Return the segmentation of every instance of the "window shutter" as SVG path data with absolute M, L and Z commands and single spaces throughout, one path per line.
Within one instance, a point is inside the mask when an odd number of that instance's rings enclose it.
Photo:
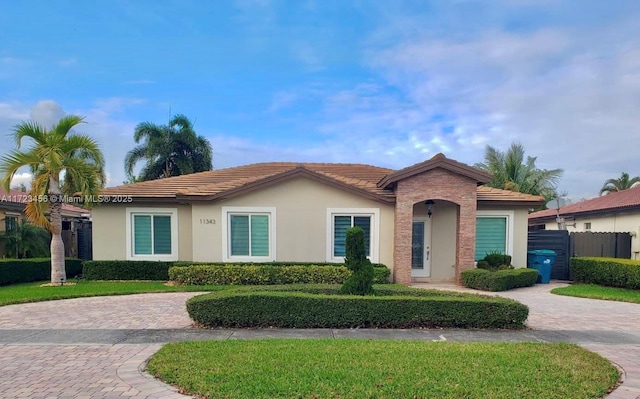
M 249 217 L 246 215 L 230 215 L 231 248 L 230 248 L 232 256 L 249 256 Z
M 499 251 L 504 254 L 506 249 L 507 217 L 482 217 L 477 218 L 476 229 L 476 243 L 475 260 L 483 259 L 487 253 Z
M 151 237 L 151 216 L 147 215 L 134 215 L 134 254 L 139 255 L 145 255 L 152 254 Z
M 251 256 L 269 256 L 269 217 L 266 215 L 251 215 Z
M 162 215 L 163 216 L 155 215 L 153 218 L 153 254 L 171 254 L 171 217 Z
M 354 216 L 354 227 L 359 227 L 363 229 L 364 233 L 365 242 L 366 256 L 370 256 L 370 242 L 371 224 L 371 220 L 370 216 Z
M 351 216 L 334 216 L 334 257 L 342 257 L 346 256 L 346 230 L 351 227 Z

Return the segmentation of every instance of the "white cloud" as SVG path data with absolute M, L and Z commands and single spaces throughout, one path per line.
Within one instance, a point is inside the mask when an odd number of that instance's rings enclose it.
M 613 27 L 611 32 L 600 32 L 596 35 L 576 30 L 545 29 L 519 34 L 493 31 L 453 38 L 433 37 L 428 32 L 384 46 L 368 48 L 367 55 L 371 67 L 383 76 L 391 89 L 375 95 L 364 94 L 357 88 L 330 99 L 330 105 L 339 100 L 344 109 L 323 126 L 323 130 L 356 132 L 366 146 L 366 136 L 388 135 L 392 155 L 404 154 L 408 157 L 397 159 L 405 165 L 422 160 L 415 158 L 443 151 L 447 156 L 469 163 L 480 162 L 486 144 L 505 149 L 514 139 L 523 142 L 529 155 L 537 156 L 539 167 L 566 169 L 559 188 L 579 197 L 596 195 L 602 181 L 623 171 L 639 175 L 636 145 L 640 138 L 640 47 L 630 34 L 626 40 L 611 46 L 611 38 L 619 34 Z
M 65 114 L 61 106 L 53 100 L 40 100 L 31 108 L 30 119 L 47 128 L 50 128 L 56 124 Z
M 11 182 L 11 188 L 18 187 L 22 185 L 24 185 L 28 190 L 30 187 L 31 181 L 33 177 L 32 173 L 24 172 L 22 173 L 16 173 L 13 178 Z

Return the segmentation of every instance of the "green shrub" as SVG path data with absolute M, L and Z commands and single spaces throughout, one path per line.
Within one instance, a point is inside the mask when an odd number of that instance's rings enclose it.
M 264 265 L 273 266 L 329 266 L 333 267 L 343 265 L 340 263 L 318 262 L 286 262 L 282 261 L 264 262 L 206 262 L 184 261 L 177 261 L 172 265 L 175 267 L 185 267 L 197 265 L 201 266 L 205 265 L 210 266 L 266 266 Z M 388 268 L 386 265 L 378 263 L 371 263 L 374 268 Z
M 330 268 L 342 267 L 334 263 L 317 265 L 309 264 L 298 264 L 289 262 L 269 263 L 217 263 L 197 264 L 193 262 L 163 262 L 149 261 L 112 260 L 108 261 L 85 261 L 82 273 L 85 278 L 91 280 L 155 280 L 162 281 L 171 280 L 184 284 L 192 284 L 201 285 L 210 284 L 203 281 L 212 281 L 210 276 L 214 272 L 191 271 L 175 272 L 174 277 L 169 277 L 169 268 L 189 269 L 195 266 L 203 266 L 221 268 L 225 267 L 246 268 L 244 267 L 255 268 L 269 267 L 270 269 L 297 266 L 303 269 L 311 266 L 315 267 Z M 389 283 L 390 270 L 384 265 L 374 268 L 374 283 Z M 232 273 L 239 275 L 253 274 L 253 271 L 226 271 L 222 272 L 217 269 L 216 275 L 221 276 L 219 281 L 232 280 L 239 278 L 231 276 L 227 277 L 222 276 Z M 305 274 L 303 270 L 297 271 L 295 269 L 283 272 L 273 271 L 268 272 L 275 276 L 279 273 L 289 275 L 294 282 L 307 277 L 295 277 L 294 273 Z M 315 282 L 334 282 L 341 283 L 345 280 L 324 280 L 321 278 L 310 281 Z M 307 271 L 313 275 L 323 272 Z M 336 272 L 326 271 L 327 276 Z M 191 283 L 182 282 L 187 280 L 195 282 Z M 246 280 L 251 277 L 241 277 Z M 248 284 L 262 284 L 257 282 Z M 266 284 L 279 284 L 271 282 Z M 268 271 L 262 271 L 263 275 Z
M 488 291 L 503 291 L 515 288 L 532 286 L 535 285 L 538 275 L 537 269 L 522 269 L 502 270 L 492 271 L 484 269 L 472 269 L 461 272 L 461 277 L 463 285 L 469 288 Z
M 376 287 L 376 295 L 363 296 L 351 295 L 339 295 L 339 287 L 311 287 L 307 290 L 303 287 L 290 288 L 286 287 L 242 287 L 238 289 L 225 290 L 192 298 L 187 302 L 187 309 L 193 321 L 209 327 L 270 327 L 293 328 L 354 328 L 359 327 L 392 328 L 440 327 L 453 328 L 522 328 L 528 315 L 528 307 L 513 300 L 464 294 L 414 295 L 407 291 L 400 295 L 381 295 Z
M 34 258 L 32 259 L 6 259 L 0 260 L 0 285 L 4 285 L 37 281 L 51 280 L 51 262 L 49 258 Z M 65 262 L 66 273 L 68 278 L 72 278 L 82 273 L 82 261 L 78 259 L 67 258 Z
M 490 269 L 491 267 L 488 261 L 484 260 L 479 260 L 476 265 L 477 268 L 482 269 Z
M 574 281 L 578 282 L 633 289 L 640 289 L 640 261 L 624 259 L 611 258 L 579 257 L 575 257 L 570 259 L 570 268 Z
M 372 283 L 373 285 L 374 271 L 371 262 L 367 259 L 364 235 L 364 230 L 358 226 L 347 229 L 346 234 L 346 250 L 345 265 L 352 273 L 346 280 L 341 288 L 341 292 L 345 294 L 356 295 L 370 295 L 373 291 Z
M 223 266 L 201 265 L 203 266 L 177 267 L 169 268 L 169 279 L 175 283 L 187 285 L 261 285 L 311 283 L 337 284 L 343 283 L 350 276 L 350 271 L 343 266 L 269 266 L 265 265 L 257 266 L 237 266 L 233 265 Z M 380 284 L 388 283 L 390 272 L 388 268 L 374 268 L 374 281 Z
M 85 261 L 83 268 L 83 277 L 90 280 L 152 280 L 165 281 L 169 279 L 168 272 L 169 268 L 173 265 L 173 262 L 141 261 L 115 260 L 107 261 Z
M 192 285 L 262 285 L 308 283 L 320 283 L 335 284 L 343 282 L 351 273 L 343 266 L 328 267 L 324 266 L 290 266 L 282 267 L 266 265 L 262 266 L 204 266 L 174 267 L 169 270 L 170 280 L 179 284 Z
M 494 270 L 499 270 L 514 269 L 511 265 L 512 256 L 504 254 L 498 251 L 497 251 L 487 253 L 485 257 L 477 262 L 476 266 L 481 269 Z

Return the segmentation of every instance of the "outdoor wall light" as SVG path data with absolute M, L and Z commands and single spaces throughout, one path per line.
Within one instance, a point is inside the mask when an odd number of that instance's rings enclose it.
M 430 219 L 432 215 L 433 214 L 432 209 L 432 208 L 435 203 L 433 200 L 428 200 L 424 203 L 427 207 L 427 214 Z

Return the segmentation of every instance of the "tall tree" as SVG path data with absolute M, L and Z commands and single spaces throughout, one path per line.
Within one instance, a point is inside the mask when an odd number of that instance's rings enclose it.
M 628 189 L 640 184 L 640 176 L 636 176 L 632 178 L 630 178 L 629 174 L 625 172 L 622 172 L 620 178 L 616 179 L 615 178 L 609 179 L 604 182 L 603 186 L 600 190 L 600 195 L 605 195 L 614 192 L 616 192 Z
M 196 135 L 190 120 L 185 115 L 176 115 L 170 120 L 168 125 L 158 125 L 148 122 L 139 123 L 135 128 L 134 137 L 136 144 L 143 142 L 127 153 L 125 160 L 125 171 L 129 180 L 136 181 L 144 181 L 210 170 L 212 169 L 212 155 L 213 151 L 210 143 L 206 138 Z M 146 160 L 145 165 L 137 177 L 132 173 L 137 161 Z
M 505 153 L 490 146 L 486 147 L 484 159 L 484 163 L 478 163 L 473 166 L 491 173 L 494 177 L 487 185 L 491 187 L 530 194 L 543 196 L 548 199 L 556 197 L 556 185 L 563 172 L 563 169 L 554 169 L 550 170 L 537 168 L 535 164 L 537 158 L 528 156 L 525 158 L 525 151 L 522 143 L 514 142 Z
M 73 180 L 75 186 L 83 196 L 92 196 L 97 194 L 103 185 L 104 167 L 104 157 L 96 141 L 87 135 L 72 133 L 71 129 L 83 122 L 83 118 L 75 115 L 64 116 L 49 130 L 34 122 L 22 122 L 15 126 L 13 135 L 17 148 L 0 159 L 1 184 L 7 191 L 16 172 L 23 167 L 29 167 L 34 176 L 31 185 L 30 194 L 33 200 L 27 203 L 25 211 L 28 221 L 49 231 L 52 236 L 50 247 L 51 251 L 51 283 L 56 286 L 66 281 L 64 246 L 61 235 L 62 225 L 61 211 L 62 203 L 60 177 L 63 172 Z M 32 145 L 21 151 L 22 140 L 26 138 L 30 139 Z

